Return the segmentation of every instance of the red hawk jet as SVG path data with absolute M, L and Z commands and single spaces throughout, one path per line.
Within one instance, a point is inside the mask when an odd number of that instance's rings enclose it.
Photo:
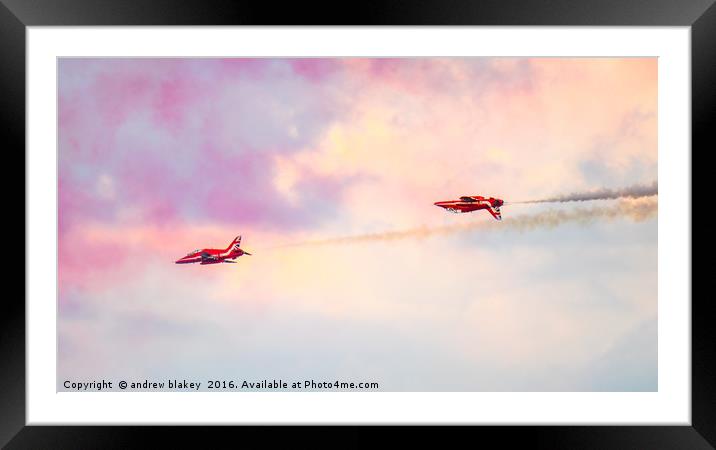
M 176 264 L 200 263 L 200 265 L 223 263 L 236 263 L 235 259 L 243 255 L 252 255 L 240 248 L 241 236 L 237 236 L 226 249 L 207 249 L 195 250 L 176 261 Z
M 500 207 L 504 204 L 503 200 L 491 197 L 487 198 L 480 196 L 463 196 L 458 200 L 436 202 L 435 205 L 443 208 L 450 212 L 457 213 L 465 213 L 485 209 L 497 220 L 501 220 L 501 214 Z

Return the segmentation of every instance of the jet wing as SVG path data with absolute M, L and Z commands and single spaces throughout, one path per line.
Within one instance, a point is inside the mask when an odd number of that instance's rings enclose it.
M 203 252 L 200 254 L 202 261 L 202 262 L 207 261 L 213 261 L 217 260 L 217 258 L 207 252 Z

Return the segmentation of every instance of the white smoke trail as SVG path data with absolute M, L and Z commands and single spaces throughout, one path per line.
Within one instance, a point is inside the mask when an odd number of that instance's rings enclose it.
M 577 201 L 600 200 L 623 198 L 638 198 L 656 195 L 658 194 L 658 189 L 657 182 L 655 181 L 650 185 L 635 185 L 621 189 L 610 189 L 604 188 L 599 190 L 586 192 L 577 192 L 566 195 L 537 200 L 513 202 L 508 203 L 538 203 L 571 202 Z
M 636 222 L 644 221 L 655 216 L 659 207 L 656 196 L 647 197 L 643 196 L 639 198 L 622 199 L 616 204 L 608 206 L 595 206 L 588 208 L 576 208 L 569 210 L 558 210 L 554 209 L 534 214 L 525 214 L 504 218 L 502 222 L 492 221 L 484 221 L 436 227 L 421 227 L 410 229 L 331 238 L 293 243 L 274 248 L 281 248 L 364 242 L 386 241 L 413 238 L 424 238 L 436 235 L 448 235 L 459 233 L 477 231 L 513 231 L 522 232 L 542 228 L 554 228 L 567 223 L 575 223 L 581 225 L 588 225 L 597 221 L 611 221 L 621 219 L 626 219 Z

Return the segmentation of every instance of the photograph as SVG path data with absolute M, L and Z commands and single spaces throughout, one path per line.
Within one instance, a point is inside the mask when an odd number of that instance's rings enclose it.
M 57 392 L 658 392 L 658 151 L 659 57 L 430 57 L 61 57 L 56 58 L 57 76 Z

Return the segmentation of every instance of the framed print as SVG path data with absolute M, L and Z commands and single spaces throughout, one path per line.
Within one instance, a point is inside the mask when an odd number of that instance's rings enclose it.
M 4 329 L 3 442 L 10 448 L 86 445 L 125 447 L 149 434 L 185 441 L 186 432 L 145 425 L 476 425 L 468 432 L 502 436 L 499 426 L 515 427 L 514 440 L 555 442 L 560 447 L 711 448 L 714 442 L 713 340 L 705 298 L 692 292 L 692 262 L 692 146 L 706 148 L 713 98 L 716 8 L 709 2 L 657 3 L 645 11 L 635 3 L 584 4 L 560 1 L 547 9 L 532 2 L 404 6 L 382 3 L 353 15 L 313 16 L 314 6 L 280 11 L 254 4 L 181 5 L 171 12 L 139 3 L 25 3 L 3 2 L 3 118 L 9 142 L 25 149 L 25 295 L 9 297 Z

